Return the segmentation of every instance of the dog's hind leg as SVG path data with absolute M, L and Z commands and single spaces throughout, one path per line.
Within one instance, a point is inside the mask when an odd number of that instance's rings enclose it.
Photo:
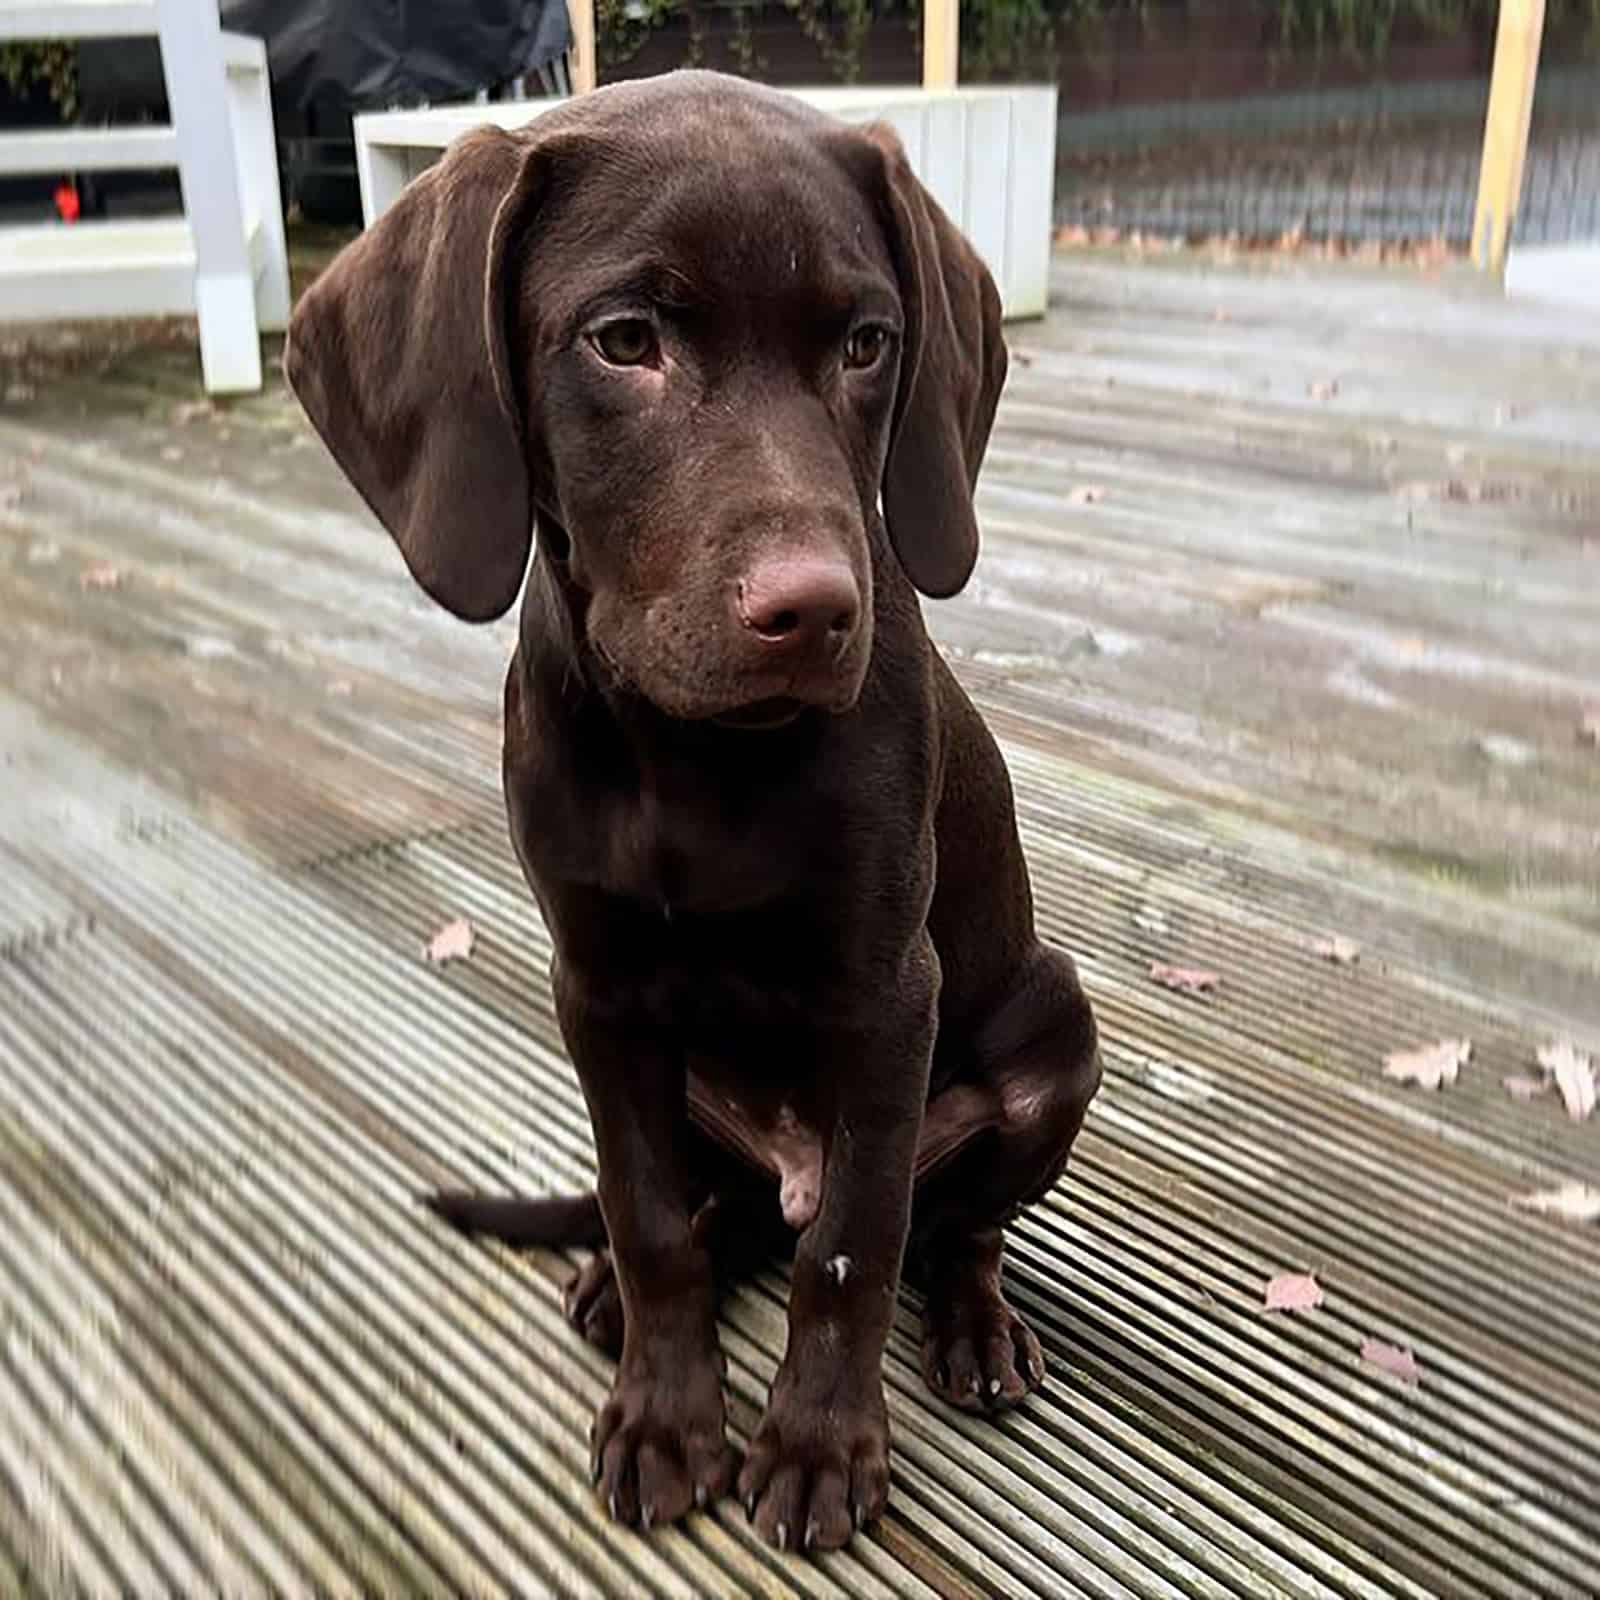
M 908 1276 L 926 1291 L 922 1361 L 925 1379 L 937 1395 L 968 1411 L 998 1410 L 1014 1405 L 1040 1384 L 1045 1373 L 1037 1339 L 1005 1301 L 1000 1276 L 1003 1225 L 1048 1191 L 1065 1169 L 1071 1147 L 1101 1077 L 1094 1022 L 1070 960 L 1041 946 L 1036 949 L 1010 998 L 976 1034 L 976 1067 L 931 1099 L 919 1141 Z

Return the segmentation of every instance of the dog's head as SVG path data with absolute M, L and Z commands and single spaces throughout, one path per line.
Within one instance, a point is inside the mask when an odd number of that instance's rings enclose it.
M 778 720 L 804 704 L 844 710 L 858 697 L 872 646 L 872 559 L 879 501 L 898 562 L 923 593 L 948 596 L 965 584 L 978 549 L 971 495 L 1006 368 L 997 294 L 984 266 L 917 180 L 889 129 L 850 130 L 783 95 L 709 73 L 680 73 L 579 98 L 513 135 L 487 127 L 460 140 L 324 272 L 293 317 L 285 365 L 292 385 L 338 462 L 393 536 L 421 586 L 458 616 L 483 621 L 507 611 L 521 588 L 534 526 L 585 640 L 617 678 L 675 717 Z

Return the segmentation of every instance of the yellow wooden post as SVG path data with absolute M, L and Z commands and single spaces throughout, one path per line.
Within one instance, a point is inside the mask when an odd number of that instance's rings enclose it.
M 597 86 L 597 71 L 594 0 L 567 0 L 573 36 L 572 59 L 572 87 L 575 94 L 591 92 Z
M 1502 274 L 1521 192 L 1546 7 L 1545 0 L 1501 0 L 1472 241 L 1473 258 L 1479 267 L 1498 276 Z
M 959 44 L 959 0 L 923 0 L 923 87 L 928 88 L 952 88 L 957 84 Z

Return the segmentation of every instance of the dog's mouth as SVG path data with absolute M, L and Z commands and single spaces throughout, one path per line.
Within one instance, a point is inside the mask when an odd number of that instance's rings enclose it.
M 806 702 L 788 697 L 771 697 L 716 715 L 711 720 L 719 726 L 745 731 L 767 731 L 783 727 L 793 722 L 809 708 Z

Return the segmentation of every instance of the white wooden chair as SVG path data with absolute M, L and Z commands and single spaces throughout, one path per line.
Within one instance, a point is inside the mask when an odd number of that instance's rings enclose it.
M 259 332 L 283 330 L 289 314 L 289 278 L 265 47 L 260 40 L 222 32 L 216 0 L 0 0 L 0 40 L 158 37 L 172 121 L 169 127 L 76 128 L 0 134 L 0 174 L 62 174 L 77 171 L 177 167 L 185 212 L 180 219 L 99 220 L 0 227 L 0 322 L 193 313 L 198 317 L 203 378 L 208 393 L 249 392 L 262 387 Z

